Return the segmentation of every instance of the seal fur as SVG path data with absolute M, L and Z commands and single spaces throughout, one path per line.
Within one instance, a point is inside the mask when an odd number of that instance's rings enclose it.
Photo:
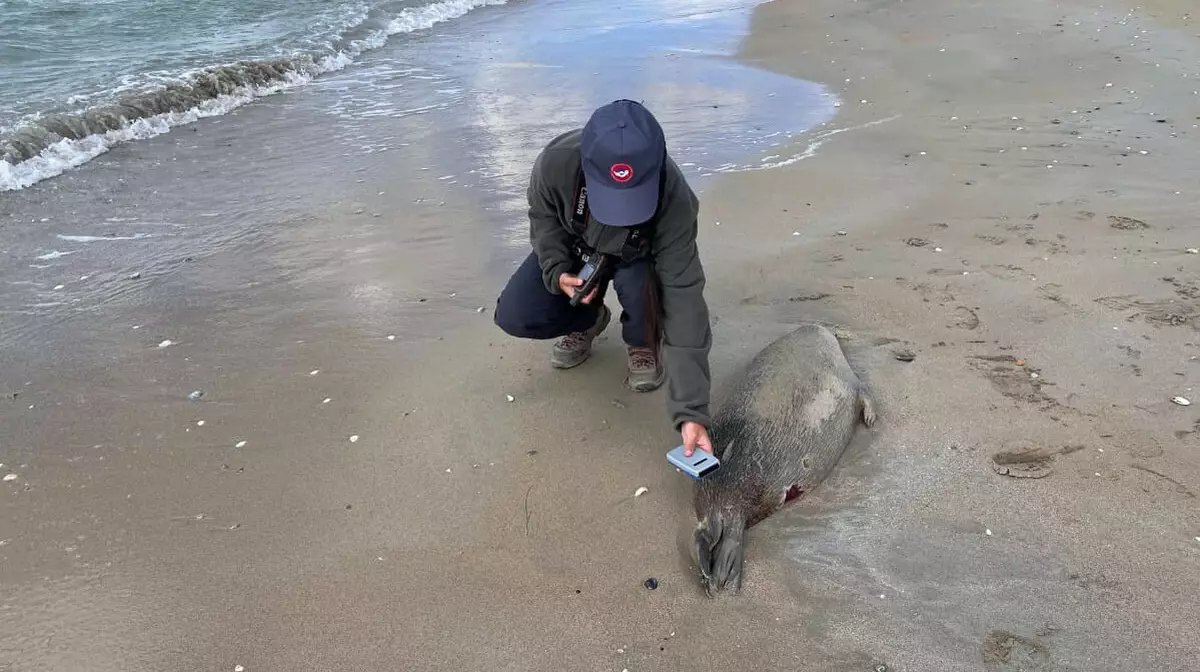
M 819 324 L 804 324 L 765 347 L 742 371 L 714 418 L 710 433 L 715 451 L 722 463 L 720 470 L 696 484 L 693 503 L 698 520 L 695 536 L 696 555 L 703 585 L 709 596 L 731 586 L 735 593 L 741 591 L 745 531 L 820 483 L 838 462 L 861 420 L 869 428 L 876 420 L 875 404 L 862 381 L 852 369 L 835 334 Z

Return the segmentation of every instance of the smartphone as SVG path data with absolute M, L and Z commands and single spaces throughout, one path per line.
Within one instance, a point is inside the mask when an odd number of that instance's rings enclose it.
M 585 282 L 590 279 L 590 278 L 596 269 L 596 263 L 594 259 L 589 259 L 576 276 Z
M 694 480 L 698 480 L 716 471 L 720 466 L 720 462 L 716 456 L 697 447 L 690 458 L 684 455 L 685 446 L 681 445 L 667 452 L 667 460 L 680 471 Z
M 570 300 L 570 305 L 574 307 L 578 306 L 592 291 L 598 284 L 601 279 L 597 274 L 604 258 L 598 254 L 593 254 L 585 257 L 585 262 L 581 270 L 576 274 L 583 282 L 582 286 L 578 287 Z

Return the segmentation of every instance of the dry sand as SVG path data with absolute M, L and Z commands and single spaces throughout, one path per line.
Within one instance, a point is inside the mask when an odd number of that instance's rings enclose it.
M 1197 212 L 1200 43 L 1184 2 L 1158 0 L 1144 10 L 1090 3 L 778 0 L 759 9 L 741 57 L 760 66 L 826 83 L 844 96 L 839 118 L 779 154 L 804 158 L 782 168 L 731 175 L 703 194 L 702 240 L 714 316 L 716 392 L 737 365 L 800 319 L 823 319 L 855 333 L 854 359 L 882 402 L 881 422 L 851 449 L 825 487 L 751 531 L 745 592 L 732 600 L 703 598 L 687 555 L 692 524 L 688 482 L 666 466 L 662 453 L 673 445 L 658 392 L 644 399 L 622 389 L 623 355 L 612 331 L 587 366 L 562 374 L 547 367 L 548 345 L 505 339 L 474 306 L 491 304 L 494 292 L 442 273 L 417 273 L 424 255 L 346 269 L 345 294 L 305 295 L 290 288 L 256 289 L 251 306 L 225 295 L 168 309 L 117 360 L 76 362 L 5 410 L 5 440 L 12 445 L 70 445 L 72 456 L 7 464 L 1 533 L 0 670 L 29 670 L 559 670 L 794 669 L 817 670 L 1191 670 L 1196 665 L 1200 616 L 1200 442 L 1196 412 L 1169 399 L 1195 397 L 1200 299 Z M 386 327 L 343 326 L 336 305 L 380 277 L 400 288 L 423 329 L 389 342 Z M 995 473 L 990 456 L 1028 444 L 1055 453 L 1048 477 L 1017 479 Z M 485 217 L 465 210 L 437 215 L 467 231 Z M 178 398 L 181 386 L 209 390 L 202 404 Z M 55 398 L 32 422 L 23 406 Z M 893 358 L 898 347 L 916 354 L 909 364 Z

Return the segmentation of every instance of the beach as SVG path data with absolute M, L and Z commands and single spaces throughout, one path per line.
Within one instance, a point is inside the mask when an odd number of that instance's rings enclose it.
M 1200 612 L 1200 417 L 1193 408 L 1198 378 L 1200 152 L 1200 23 L 1181 0 L 1146 3 L 779 0 L 765 4 L 633 4 L 606 24 L 605 8 L 533 1 L 483 8 L 374 50 L 355 66 L 148 139 L 123 143 L 70 171 L 0 195 L 0 475 L 0 573 L 0 670 L 649 670 L 706 669 L 1131 671 L 1193 669 Z M 713 321 L 714 397 L 757 350 L 803 321 L 823 321 L 848 334 L 848 354 L 881 406 L 876 427 L 861 432 L 827 482 L 750 531 L 743 594 L 707 599 L 692 561 L 691 485 L 663 457 L 676 444 L 661 390 L 642 397 L 624 388 L 625 352 L 611 327 L 586 365 L 564 372 L 549 368 L 549 343 L 514 341 L 491 323 L 496 295 L 528 249 L 523 184 L 540 144 L 625 88 L 658 114 L 701 199 L 699 240 Z M 1044 451 L 1040 478 L 1013 478 L 992 457 L 1029 448 Z M 612 52 L 638 56 L 629 70 L 603 70 Z

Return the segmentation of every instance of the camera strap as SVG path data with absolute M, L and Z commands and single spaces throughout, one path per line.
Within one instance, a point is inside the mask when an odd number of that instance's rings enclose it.
M 590 212 L 587 199 L 587 189 L 584 174 L 581 167 L 577 173 L 574 192 L 573 205 L 573 209 L 571 215 L 571 220 L 573 232 L 581 236 L 586 227 Z

